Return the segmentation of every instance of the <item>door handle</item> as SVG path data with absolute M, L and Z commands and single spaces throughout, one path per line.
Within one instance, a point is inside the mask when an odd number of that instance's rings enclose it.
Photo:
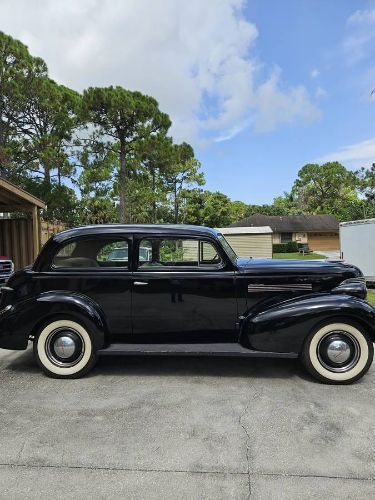
M 134 284 L 136 286 L 143 286 L 148 285 L 148 282 L 139 281 L 135 281 Z

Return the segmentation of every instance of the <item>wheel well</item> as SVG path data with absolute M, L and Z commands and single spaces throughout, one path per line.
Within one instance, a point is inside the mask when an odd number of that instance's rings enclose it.
M 43 319 L 37 322 L 32 329 L 30 336 L 34 338 L 31 340 L 33 340 L 37 337 L 46 325 L 53 321 L 56 321 L 63 318 L 66 319 L 77 321 L 77 319 L 79 323 L 79 318 L 77 318 L 74 314 L 56 313 L 51 313 L 51 314 L 44 316 Z
M 367 322 L 360 318 L 358 319 L 351 316 L 347 316 L 343 315 L 339 316 L 334 315 L 336 316 L 329 317 L 322 320 L 313 326 L 305 337 L 303 344 L 304 344 L 310 336 L 321 328 L 328 324 L 333 323 L 347 323 L 355 327 L 361 327 L 373 343 L 375 340 L 375 328 L 371 329 Z
M 64 312 L 60 313 L 51 313 L 43 317 L 43 319 L 36 323 L 33 328 L 29 336 L 29 340 L 35 340 L 46 325 L 54 321 L 60 320 L 62 319 L 74 321 L 80 324 L 90 333 L 95 335 L 98 330 L 92 321 L 82 315 L 69 312 L 67 313 Z M 107 333 L 103 330 L 103 342 L 105 343 L 107 339 Z

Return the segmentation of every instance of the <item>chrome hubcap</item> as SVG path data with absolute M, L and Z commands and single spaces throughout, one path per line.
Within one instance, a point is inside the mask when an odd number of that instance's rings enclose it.
M 53 349 L 54 351 L 60 358 L 65 359 L 70 358 L 74 353 L 76 349 L 76 345 L 74 341 L 71 337 L 65 336 L 61 336 L 56 339 L 53 345 Z
M 344 363 L 350 358 L 351 352 L 349 344 L 344 340 L 332 340 L 327 347 L 327 358 L 334 363 Z
M 57 366 L 68 368 L 77 364 L 82 359 L 84 352 L 84 342 L 80 333 L 73 329 L 63 327 L 52 331 L 47 338 L 45 346 L 45 351 L 48 358 L 51 362 Z
M 333 331 L 322 337 L 317 347 L 317 355 L 319 360 L 323 367 L 332 372 L 345 372 L 351 370 L 357 363 L 360 356 L 360 347 L 356 337 L 345 331 Z

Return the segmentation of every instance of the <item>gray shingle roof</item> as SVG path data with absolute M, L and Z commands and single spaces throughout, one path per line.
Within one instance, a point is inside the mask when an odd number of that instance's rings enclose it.
M 258 214 L 241 220 L 231 225 L 230 227 L 245 227 L 270 226 L 275 233 L 298 232 L 339 232 L 339 223 L 335 217 L 331 215 L 309 215 L 287 216 L 272 216 L 262 215 Z

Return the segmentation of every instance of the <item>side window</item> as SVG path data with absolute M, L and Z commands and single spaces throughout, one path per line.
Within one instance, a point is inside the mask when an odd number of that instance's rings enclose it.
M 193 267 L 197 268 L 202 265 L 206 266 L 212 265 L 216 266 L 221 263 L 220 257 L 217 253 L 215 247 L 209 242 L 192 239 L 145 239 L 140 242 L 139 251 L 139 267 L 145 268 L 154 267 Z
M 209 242 L 205 241 L 201 241 L 200 244 L 200 263 L 203 265 L 218 265 L 221 263 L 221 259 L 216 250 L 214 246 Z
M 60 248 L 53 259 L 53 266 L 56 268 L 113 268 L 128 268 L 129 248 L 127 241 L 110 238 L 83 238 L 75 241 L 67 243 Z
M 178 239 L 145 239 L 140 242 L 139 251 L 139 266 L 142 267 L 180 266 L 198 266 L 198 240 Z

